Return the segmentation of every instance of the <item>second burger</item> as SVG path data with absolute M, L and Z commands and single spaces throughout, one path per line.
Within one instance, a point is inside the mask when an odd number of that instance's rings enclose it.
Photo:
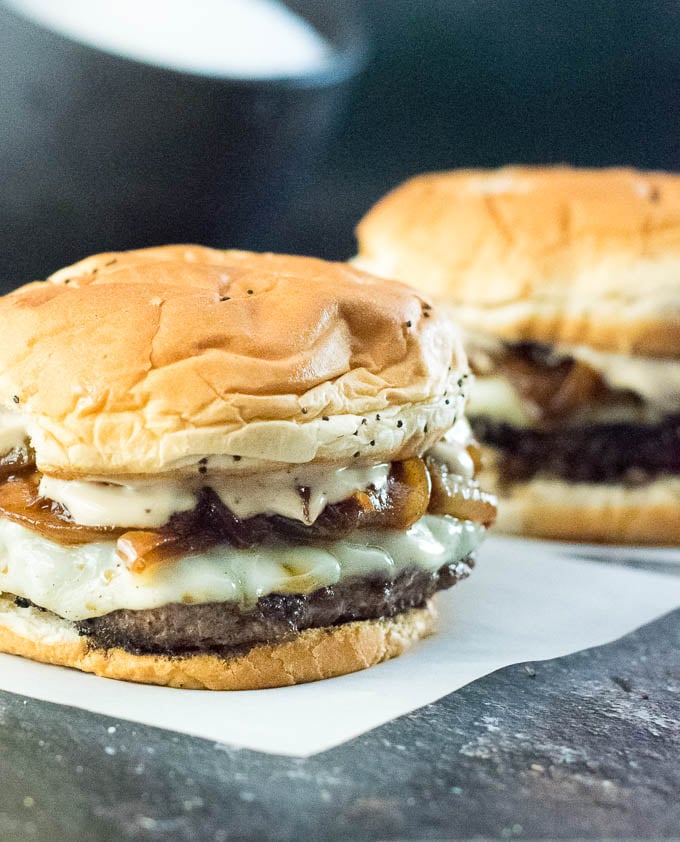
M 584 170 L 562 167 L 508 167 L 496 171 L 473 170 L 426 174 L 408 181 L 379 202 L 359 224 L 359 266 L 378 274 L 400 278 L 449 307 L 466 332 L 465 344 L 476 379 L 469 413 L 473 429 L 486 448 L 488 474 L 501 496 L 499 527 L 507 531 L 569 540 L 619 543 L 680 544 L 680 176 L 622 169 Z

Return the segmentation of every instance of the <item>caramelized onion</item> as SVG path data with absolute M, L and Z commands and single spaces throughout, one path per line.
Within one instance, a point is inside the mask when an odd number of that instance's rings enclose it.
M 379 524 L 384 527 L 402 530 L 407 530 L 427 512 L 430 499 L 431 487 L 430 473 L 423 459 L 419 458 L 412 458 L 404 461 L 393 463 L 388 484 L 389 504 L 385 512 L 386 518 Z
M 0 457 L 0 482 L 12 476 L 33 468 L 35 459 L 35 453 L 27 446 L 18 448 L 14 448 Z
M 599 373 L 586 364 L 570 357 L 554 355 L 549 346 L 526 342 L 506 346 L 503 356 L 496 360 L 495 372 L 508 380 L 523 400 L 534 406 L 542 420 L 555 420 L 584 408 L 605 403 L 612 398 L 613 393 Z
M 432 484 L 432 488 L 428 511 L 433 514 L 450 515 L 463 520 L 470 520 L 488 527 L 495 522 L 497 513 L 495 496 L 481 490 L 476 482 L 451 474 L 446 465 L 429 458 L 427 464 Z
M 147 566 L 169 558 L 172 558 L 187 552 L 182 540 L 183 536 L 178 533 L 136 530 L 124 533 L 117 539 L 116 553 L 132 572 L 141 573 Z
M 473 439 L 467 446 L 466 450 L 472 461 L 475 475 L 482 470 L 484 459 L 481 447 L 477 441 Z

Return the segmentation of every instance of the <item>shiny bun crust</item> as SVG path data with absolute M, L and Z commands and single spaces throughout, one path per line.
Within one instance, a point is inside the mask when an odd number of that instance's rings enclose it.
M 464 409 L 467 363 L 456 329 L 444 315 L 407 286 L 370 276 L 348 265 L 301 257 L 216 250 L 194 246 L 170 246 L 94 256 L 56 273 L 48 281 L 31 283 L 0 299 L 0 404 L 25 416 L 40 471 L 62 477 L 152 474 L 194 468 L 198 460 L 207 458 L 209 466 L 230 472 L 265 470 L 280 464 L 325 461 L 338 464 L 405 458 L 429 447 Z
M 630 169 L 589 170 L 568 168 L 509 167 L 494 171 L 466 170 L 423 175 L 406 182 L 382 199 L 358 225 L 359 254 L 355 264 L 382 276 L 403 279 L 422 292 L 455 305 L 456 318 L 463 324 L 509 339 L 586 345 L 603 350 L 654 357 L 677 357 L 680 352 L 680 175 L 638 172 Z
M 560 479 L 535 478 L 529 481 L 512 485 L 509 489 L 498 490 L 499 498 L 497 531 L 512 534 L 582 543 L 664 546 L 680 546 L 680 477 L 664 477 L 639 486 L 629 487 L 618 484 L 571 483 Z M 487 469 L 484 476 L 485 488 L 494 487 L 492 471 Z
M 339 626 L 303 631 L 289 642 L 273 645 L 259 645 L 239 657 L 225 658 L 212 654 L 198 654 L 184 657 L 151 655 L 135 655 L 120 649 L 104 650 L 89 644 L 86 637 L 79 636 L 72 624 L 48 612 L 17 607 L 11 599 L 0 597 L 0 651 L 47 663 L 75 668 L 104 677 L 188 689 L 229 690 L 250 690 L 284 686 L 339 676 L 367 668 L 402 654 L 418 640 L 433 633 L 437 615 L 431 602 L 424 608 L 414 609 L 389 619 L 353 622 Z

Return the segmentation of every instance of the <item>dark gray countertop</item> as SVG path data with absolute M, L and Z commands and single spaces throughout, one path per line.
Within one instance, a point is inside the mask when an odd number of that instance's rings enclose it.
M 5 840 L 223 840 L 531 838 L 668 838 L 680 836 L 680 610 L 613 644 L 555 660 L 506 668 L 422 709 L 379 728 L 340 747 L 308 759 L 272 757 L 0 692 L 0 839 Z

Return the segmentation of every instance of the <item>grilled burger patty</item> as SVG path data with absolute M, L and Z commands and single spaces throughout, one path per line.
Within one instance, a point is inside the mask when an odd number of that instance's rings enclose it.
M 673 414 L 654 424 L 617 423 L 570 427 L 565 429 L 540 430 L 520 428 L 485 417 L 470 418 L 474 433 L 481 442 L 500 450 L 499 471 L 501 480 L 508 483 L 527 480 L 539 473 L 552 475 L 573 482 L 605 482 L 645 480 L 664 474 L 680 475 L 680 414 Z
M 468 576 L 475 562 L 472 555 L 460 561 L 450 563 L 434 571 L 406 570 L 392 580 L 377 577 L 355 578 L 305 594 L 273 594 L 260 598 L 252 609 L 244 611 L 235 603 L 182 604 L 176 603 L 149 610 L 117 610 L 106 615 L 77 622 L 77 629 L 99 648 L 119 647 L 136 654 L 147 653 L 179 655 L 201 652 L 221 653 L 227 656 L 241 654 L 257 644 L 283 642 L 304 629 L 334 626 L 353 621 L 392 617 L 409 609 L 423 606 L 436 591 L 447 589 Z M 29 603 L 25 600 L 16 600 L 21 606 Z

